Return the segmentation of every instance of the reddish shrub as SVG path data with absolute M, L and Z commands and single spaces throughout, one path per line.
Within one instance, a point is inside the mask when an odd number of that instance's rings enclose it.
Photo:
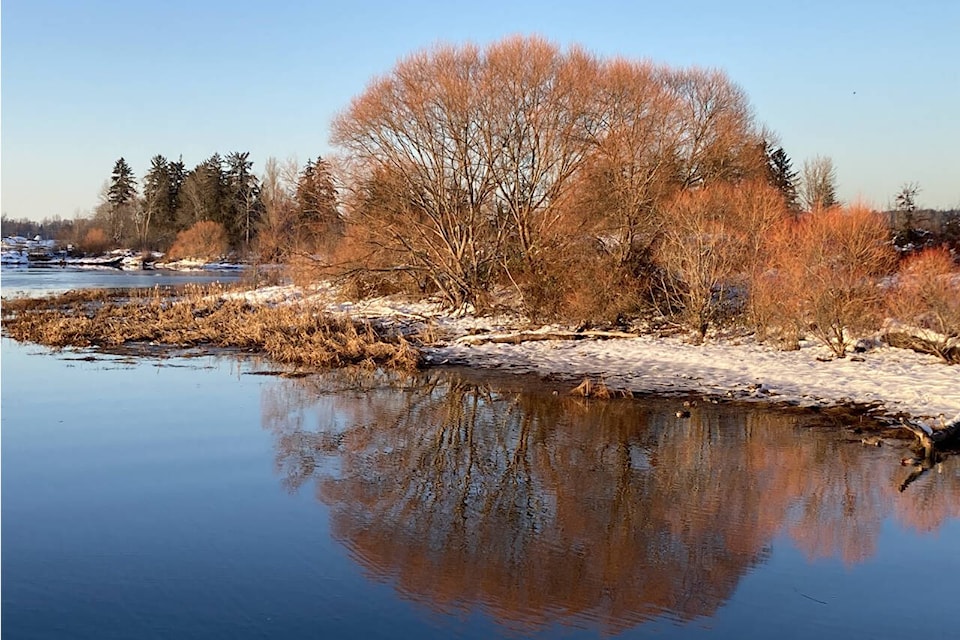
M 921 350 L 935 353 L 949 362 L 960 356 L 960 303 L 960 268 L 955 264 L 951 255 L 945 248 L 929 248 L 906 259 L 901 264 L 897 280 L 888 298 L 888 309 L 891 315 L 899 321 L 909 326 L 904 331 L 923 330 L 922 335 L 915 335 L 912 346 Z
M 167 258 L 171 260 L 185 259 L 189 258 L 207 260 L 214 260 L 221 259 L 227 252 L 229 245 L 226 231 L 222 225 L 216 222 L 205 220 L 196 223 L 189 228 L 178 233 L 175 241 L 167 254 Z
M 878 328 L 883 310 L 883 295 L 877 279 L 890 273 L 895 263 L 895 255 L 889 240 L 889 230 L 882 219 L 864 206 L 856 205 L 846 208 L 834 208 L 809 214 L 794 222 L 785 222 L 771 237 L 770 252 L 766 268 L 755 275 L 751 290 L 754 297 L 755 321 L 787 338 L 808 330 L 821 339 L 838 356 L 844 356 L 850 340 L 857 334 Z
M 90 254 L 97 254 L 105 252 L 109 248 L 110 243 L 106 233 L 101 227 L 93 227 L 87 230 L 78 244 L 78 248 L 85 253 Z

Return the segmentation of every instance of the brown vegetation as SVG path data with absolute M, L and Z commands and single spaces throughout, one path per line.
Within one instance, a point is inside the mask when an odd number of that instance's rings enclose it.
M 671 223 L 664 231 L 657 256 L 666 273 L 664 288 L 686 326 L 697 331 L 702 339 L 710 325 L 724 320 L 737 311 L 747 294 L 746 285 L 764 257 L 766 239 L 772 229 L 786 219 L 786 206 L 778 191 L 760 182 L 751 182 L 732 187 L 722 182 L 696 190 L 680 193 L 667 208 Z
M 222 259 L 229 249 L 229 243 L 226 231 L 222 224 L 208 220 L 202 220 L 194 224 L 189 228 L 178 233 L 176 238 L 166 257 L 170 260 L 190 259 L 215 260 Z
M 888 298 L 889 313 L 906 326 L 887 330 L 888 340 L 902 346 L 937 355 L 947 362 L 960 363 L 960 271 L 949 251 L 944 248 L 927 249 L 904 260 L 900 267 L 897 280 Z
M 78 244 L 78 249 L 87 254 L 99 254 L 104 252 L 110 248 L 110 242 L 105 231 L 99 227 L 92 227 L 85 232 Z
M 884 296 L 878 280 L 892 271 L 896 258 L 889 241 L 890 231 L 877 214 L 860 205 L 828 209 L 808 214 L 795 221 L 786 221 L 771 234 L 769 260 L 764 271 L 756 273 L 753 282 L 755 319 L 765 325 L 762 329 L 789 339 L 798 337 L 808 331 L 823 341 L 838 357 L 844 357 L 853 337 L 878 329 L 882 318 Z
M 240 299 L 224 297 L 218 288 L 196 288 L 187 289 L 187 295 L 172 299 L 158 292 L 131 292 L 128 297 L 112 297 L 102 292 L 76 293 L 45 299 L 16 299 L 3 302 L 3 327 L 10 337 L 56 347 L 117 346 L 129 343 L 147 343 L 179 347 L 205 345 L 260 351 L 279 362 L 301 366 L 332 367 L 356 364 L 404 369 L 417 368 L 421 358 L 420 353 L 400 335 L 386 335 L 367 324 L 333 317 L 313 308 L 295 305 L 279 306 L 251 305 Z
M 468 302 L 482 308 L 494 286 L 516 287 L 529 312 L 566 312 L 567 292 L 581 288 L 563 281 L 584 270 L 572 268 L 597 258 L 613 267 L 609 285 L 625 283 L 643 273 L 664 220 L 659 210 L 677 191 L 757 176 L 762 169 L 761 139 L 743 93 L 720 72 L 695 69 L 678 70 L 622 60 L 602 61 L 576 48 L 565 51 L 539 38 L 513 37 L 482 48 L 444 46 L 404 58 L 390 74 L 373 82 L 334 123 L 334 141 L 346 151 L 347 219 L 355 255 L 363 255 L 381 275 L 407 275 L 423 289 L 435 291 L 453 308 Z M 600 306 L 618 311 L 633 304 L 631 292 L 624 303 L 617 296 L 599 295 Z M 342 264 L 347 273 L 365 267 L 354 260 Z

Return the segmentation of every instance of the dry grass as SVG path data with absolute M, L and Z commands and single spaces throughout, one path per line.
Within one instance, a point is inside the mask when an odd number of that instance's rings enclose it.
M 614 392 L 608 388 L 602 380 L 595 382 L 591 381 L 589 378 L 585 378 L 579 385 L 570 391 L 571 395 L 588 398 L 603 399 L 610 399 L 614 397 Z
M 57 348 L 94 346 L 113 347 L 129 343 L 148 343 L 181 347 L 204 345 L 261 352 L 278 362 L 300 366 L 333 367 L 352 365 L 379 366 L 407 370 L 416 369 L 421 363 L 421 354 L 400 335 L 382 335 L 371 325 L 333 317 L 309 306 L 253 306 L 244 301 L 224 298 L 221 289 L 193 287 L 173 298 L 157 290 L 127 295 L 112 295 L 101 292 L 76 292 L 45 299 L 18 299 L 4 302 L 2 313 L 4 331 L 15 340 L 34 342 Z

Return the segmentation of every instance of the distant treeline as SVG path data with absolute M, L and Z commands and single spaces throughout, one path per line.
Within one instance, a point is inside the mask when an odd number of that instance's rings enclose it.
M 39 222 L 3 217 L 2 235 L 44 236 L 92 253 L 118 247 L 167 251 L 174 245 L 178 236 L 200 223 L 213 223 L 226 241 L 225 249 L 248 255 L 255 252 L 265 259 L 277 260 L 292 251 L 313 251 L 338 233 L 340 222 L 336 189 L 329 164 L 320 157 L 299 168 L 294 161 L 280 162 L 270 157 L 261 175 L 255 174 L 248 152 L 233 152 L 224 157 L 216 153 L 188 171 L 180 159 L 172 161 L 161 155 L 154 156 L 148 169 L 139 183 L 133 170 L 123 157 L 117 160 L 97 206 L 89 215 L 71 219 L 53 218 Z

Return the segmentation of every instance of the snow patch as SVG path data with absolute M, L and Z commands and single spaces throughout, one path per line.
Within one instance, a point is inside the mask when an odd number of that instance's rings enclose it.
M 413 302 L 394 296 L 358 301 L 343 301 L 336 286 L 327 283 L 304 289 L 293 286 L 269 287 L 226 295 L 243 297 L 252 304 L 306 303 L 316 305 L 331 313 L 411 328 L 436 327 L 443 341 L 426 349 L 427 362 L 476 366 L 578 380 L 587 377 L 602 380 L 610 388 L 642 393 L 729 395 L 748 400 L 785 402 L 805 407 L 853 403 L 874 404 L 891 414 L 904 413 L 920 418 L 960 414 L 960 368 L 944 364 L 938 358 L 873 342 L 867 352 L 837 360 L 823 343 L 811 340 L 801 341 L 799 351 L 781 351 L 749 339 L 710 339 L 697 346 L 678 337 L 610 336 L 603 340 L 583 339 L 533 340 L 516 343 L 481 341 L 476 338 L 508 338 L 525 334 L 557 334 L 575 337 L 569 327 L 554 325 L 530 327 L 524 318 L 507 315 L 485 317 L 447 311 L 436 299 Z

